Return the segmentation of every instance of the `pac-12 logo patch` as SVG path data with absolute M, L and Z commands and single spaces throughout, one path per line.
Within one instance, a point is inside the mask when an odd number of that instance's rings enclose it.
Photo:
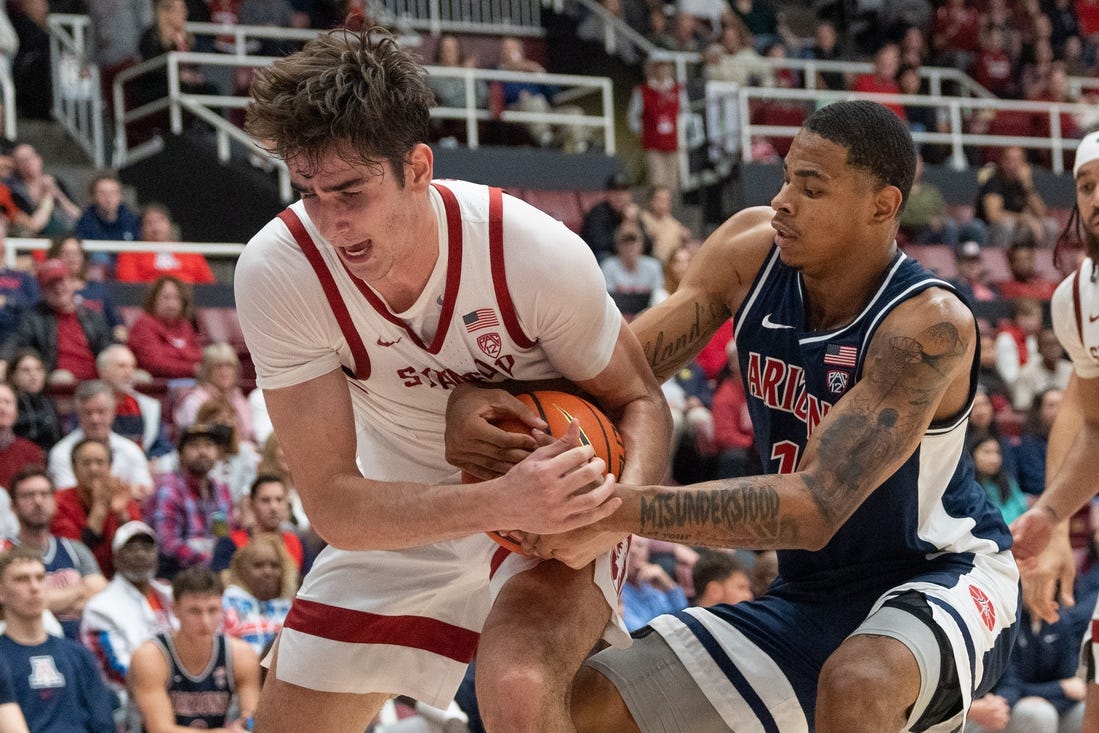
M 994 606 L 991 600 L 983 591 L 975 586 L 969 585 L 969 592 L 972 597 L 983 622 L 990 631 L 994 629 L 996 618 L 996 614 Z
M 849 382 L 850 376 L 848 372 L 840 370 L 828 370 L 827 377 L 828 387 L 830 392 L 837 395 L 842 394 L 846 391 Z
M 477 344 L 481 351 L 491 358 L 496 358 L 500 355 L 502 348 L 502 340 L 499 334 L 495 332 L 491 332 L 477 337 Z

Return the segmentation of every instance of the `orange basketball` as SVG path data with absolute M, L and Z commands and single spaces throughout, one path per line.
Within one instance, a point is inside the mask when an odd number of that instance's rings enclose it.
M 597 406 L 578 396 L 557 390 L 537 390 L 527 393 L 516 394 L 517 398 L 536 412 L 547 424 L 547 432 L 554 437 L 560 437 L 566 433 L 569 423 L 574 420 L 579 423 L 581 444 L 592 446 L 596 456 L 604 460 L 609 473 L 620 476 L 625 463 L 625 454 L 622 440 L 615 426 Z M 488 532 L 489 536 L 504 547 L 514 552 L 521 551 L 520 544 L 501 532 Z M 496 424 L 508 432 L 529 432 L 529 427 L 517 420 L 510 419 Z M 463 480 L 468 483 L 477 480 L 463 474 Z

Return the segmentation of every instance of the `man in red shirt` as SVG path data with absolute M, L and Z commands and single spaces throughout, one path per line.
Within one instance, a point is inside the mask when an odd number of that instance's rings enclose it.
M 80 381 L 97 378 L 95 359 L 97 354 L 113 342 L 111 328 L 101 312 L 78 305 L 75 298 L 78 282 L 69 272 L 68 268 L 60 259 L 48 259 L 39 266 L 37 276 L 43 300 L 23 313 L 18 329 L 5 343 L 3 351 L 4 362 L 16 350 L 23 347 L 32 347 L 40 353 L 49 373 L 48 381 L 52 383 Z
M 75 445 L 72 452 L 73 469 L 77 482 L 76 486 L 56 492 L 57 512 L 50 526 L 52 534 L 78 539 L 91 548 L 105 576 L 111 578 L 114 572 L 112 549 L 112 540 L 117 529 L 128 521 L 141 519 L 140 510 L 125 483 L 110 475 L 111 451 L 106 442 L 86 438 Z
M 901 94 L 896 78 L 900 65 L 900 52 L 898 46 L 893 43 L 885 43 L 874 55 L 874 72 L 858 76 L 853 83 L 852 90 L 857 92 L 866 93 Z M 896 113 L 901 120 L 908 120 L 903 105 L 896 103 L 883 104 Z

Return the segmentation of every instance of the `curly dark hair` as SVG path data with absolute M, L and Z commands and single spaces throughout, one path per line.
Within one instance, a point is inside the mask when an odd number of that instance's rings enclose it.
M 903 203 L 907 201 L 914 178 L 916 165 L 916 149 L 910 133 L 904 123 L 889 109 L 875 102 L 858 100 L 834 102 L 818 110 L 805 121 L 803 129 L 848 149 L 847 165 L 866 171 L 880 186 L 893 185 L 901 191 Z
M 336 153 L 351 164 L 366 164 L 379 172 L 382 161 L 390 161 L 400 187 L 404 185 L 403 165 L 414 145 L 428 140 L 430 109 L 436 101 L 426 81 L 426 73 L 413 52 L 400 46 L 390 32 L 377 27 L 361 31 L 338 29 L 308 42 L 302 50 L 257 71 L 252 88 L 252 103 L 248 108 L 245 129 L 262 146 L 285 159 L 302 158 L 308 169 L 314 169 L 325 155 Z

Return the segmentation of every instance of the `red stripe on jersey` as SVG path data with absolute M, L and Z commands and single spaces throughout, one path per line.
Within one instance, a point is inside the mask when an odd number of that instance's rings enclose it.
M 315 244 L 296 213 L 288 208 L 278 215 L 298 244 L 317 276 L 338 324 L 352 353 L 354 364 L 354 375 L 356 379 L 365 380 L 370 376 L 370 361 L 364 344 L 358 331 L 354 326 L 353 322 L 332 275 Z
M 388 616 L 334 606 L 298 598 L 294 602 L 284 624 L 287 628 L 318 637 L 340 642 L 366 644 L 384 644 L 419 649 L 441 655 L 462 663 L 468 663 L 473 657 L 480 636 L 477 632 L 435 619 L 418 616 Z
M 495 551 L 490 561 L 490 571 L 489 575 L 490 579 L 493 578 L 505 559 L 511 554 L 512 551 L 500 545 Z
M 522 348 L 532 348 L 536 342 L 530 339 L 522 330 L 507 285 L 503 251 L 502 190 L 493 186 L 489 191 L 489 242 L 491 267 L 496 298 L 505 327 L 511 339 Z

